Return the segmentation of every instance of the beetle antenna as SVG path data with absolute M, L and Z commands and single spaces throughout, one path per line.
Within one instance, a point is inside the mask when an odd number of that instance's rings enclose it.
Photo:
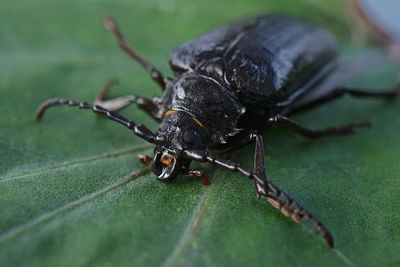
M 240 164 L 227 160 L 218 158 L 210 154 L 206 151 L 190 150 L 185 150 L 184 153 L 187 157 L 195 161 L 202 162 L 208 162 L 228 169 L 234 172 L 238 172 L 255 181 L 257 188 L 257 193 L 264 195 L 271 204 L 282 211 L 286 216 L 290 216 L 294 221 L 299 222 L 303 219 L 311 222 L 317 231 L 325 240 L 332 249 L 334 245 L 333 238 L 326 226 L 316 217 L 303 207 L 290 196 L 277 186 L 273 184 L 270 180 L 265 177 L 258 176 L 254 171 L 244 168 Z
M 105 115 L 110 119 L 119 123 L 125 126 L 130 129 L 139 137 L 151 143 L 155 144 L 156 138 L 154 134 L 144 125 L 140 124 L 137 124 L 133 121 L 126 118 L 120 114 L 116 112 L 108 110 L 98 105 L 94 105 L 84 102 L 68 99 L 54 98 L 56 99 L 49 99 L 41 104 L 36 113 L 36 120 L 40 121 L 44 113 L 49 107 L 54 106 L 64 105 L 71 106 L 77 106 L 81 109 L 89 109 L 93 110 L 93 112 Z

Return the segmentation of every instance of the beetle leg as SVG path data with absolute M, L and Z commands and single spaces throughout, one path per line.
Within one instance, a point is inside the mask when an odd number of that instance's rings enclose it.
M 288 113 L 291 114 L 302 112 L 311 109 L 335 99 L 339 98 L 347 94 L 354 97 L 367 98 L 381 98 L 390 100 L 400 95 L 400 84 L 393 89 L 381 91 L 372 91 L 359 89 L 342 87 L 336 88 L 329 92 L 329 93 L 298 107 L 293 108 Z
M 183 150 L 185 156 L 195 161 L 202 162 L 208 162 L 228 169 L 234 172 L 238 172 L 255 181 L 256 189 L 258 194 L 266 197 L 269 202 L 275 207 L 279 208 L 285 215 L 290 216 L 293 221 L 298 222 L 301 220 L 309 220 L 317 231 L 333 249 L 334 244 L 333 238 L 329 231 L 323 223 L 281 189 L 275 185 L 265 176 L 258 175 L 257 172 L 261 173 L 260 168 L 261 168 L 258 164 L 256 171 L 249 170 L 234 162 L 216 157 L 210 154 L 206 151 L 192 150 Z M 255 160 L 259 163 L 261 156 L 261 155 Z M 260 141 L 257 147 L 261 147 Z M 261 136 L 256 137 L 261 140 Z M 257 145 L 257 138 L 256 143 Z
M 111 78 L 105 83 L 102 89 L 98 94 L 95 99 L 95 102 L 98 102 L 105 101 L 107 97 L 112 86 L 118 84 L 118 80 L 115 78 Z
M 209 179 L 205 176 L 203 171 L 201 170 L 188 170 L 186 174 L 186 175 L 190 176 L 194 176 L 199 177 L 202 179 L 202 183 L 206 186 L 208 186 L 210 184 Z
M 138 54 L 130 45 L 123 36 L 115 22 L 110 17 L 104 17 L 103 20 L 103 25 L 110 33 L 114 35 L 123 51 L 125 51 L 132 59 L 140 64 L 144 68 L 149 72 L 153 80 L 164 90 L 166 86 L 165 80 L 161 72 L 157 70 L 154 66 Z
M 149 165 L 151 163 L 152 159 L 152 158 L 146 155 L 140 154 L 138 154 L 138 158 L 141 162 L 141 163 L 145 165 Z
M 109 110 L 114 111 L 120 110 L 133 103 L 136 103 L 138 106 L 140 108 L 147 113 L 152 117 L 158 121 L 162 120 L 161 119 L 159 111 L 156 105 L 149 99 L 132 95 L 129 95 L 108 100 L 107 101 L 107 96 L 112 86 L 118 82 L 114 79 L 110 79 L 104 86 L 95 99 L 94 104 L 101 106 Z
M 270 195 L 263 192 L 264 190 L 256 180 L 254 180 L 255 188 L 259 199 L 263 194 L 267 198 L 268 202 L 276 208 L 280 210 L 286 217 L 290 217 L 293 221 L 297 222 L 301 222 L 301 217 L 297 213 L 295 209 L 280 199 L 276 197 Z M 266 182 L 267 180 L 265 161 L 265 157 L 263 141 L 262 136 L 255 132 L 250 135 L 250 139 L 255 139 L 256 143 L 255 144 L 255 151 L 253 165 L 253 170 L 258 176 L 263 177 Z
M 263 189 L 255 179 L 254 181 L 256 191 L 259 199 L 263 195 L 265 196 L 270 204 L 281 211 L 286 217 L 290 217 L 294 221 L 298 223 L 301 222 L 301 216 L 297 213 L 296 209 L 287 204 L 279 198 L 263 193 Z M 267 180 L 265 161 L 265 157 L 263 141 L 262 136 L 255 132 L 250 135 L 253 140 L 254 138 L 256 142 L 255 145 L 255 152 L 254 157 L 253 168 L 255 172 L 258 176 L 263 177 L 266 182 Z
M 300 134 L 306 137 L 314 139 L 319 138 L 325 136 L 334 135 L 338 135 L 351 134 L 356 132 L 360 128 L 370 127 L 372 122 L 365 121 L 358 123 L 352 123 L 341 125 L 330 127 L 323 129 L 312 129 L 305 127 L 290 119 L 281 115 L 277 115 L 270 118 L 267 123 L 268 126 L 274 126 L 285 125 Z
M 250 140 L 254 138 L 256 142 L 255 145 L 255 150 L 253 164 L 253 169 L 254 171 L 258 176 L 266 178 L 267 176 L 266 172 L 265 159 L 264 146 L 262 136 L 255 132 L 251 134 L 250 135 Z M 254 180 L 255 189 L 258 197 L 259 198 L 261 197 L 261 193 L 257 184 L 256 180 Z
M 136 96 L 132 95 L 127 95 L 129 96 L 125 96 L 116 98 L 110 100 L 102 101 L 95 101 L 95 104 L 103 107 L 109 110 L 114 111 L 119 110 L 127 106 L 132 103 L 136 103 L 138 106 L 140 108 L 147 113 L 153 118 L 157 120 L 158 121 L 160 121 L 162 117 L 159 116 L 159 111 L 156 105 L 150 100 L 146 98 Z

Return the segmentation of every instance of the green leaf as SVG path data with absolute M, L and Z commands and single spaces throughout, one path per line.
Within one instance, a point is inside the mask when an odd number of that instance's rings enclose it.
M 341 40 L 344 56 L 347 60 L 373 58 L 380 49 L 353 45 L 348 40 L 351 32 L 342 16 L 344 1 L 336 1 L 333 9 L 330 1 L 303 0 L 195 1 L 174 0 L 128 1 L 19 1 L 1 1 L 0 16 L 0 113 L 0 266 L 182 266 L 244 266 L 288 265 L 309 266 L 332 266 L 399 265 L 400 223 L 400 170 L 399 101 L 356 100 L 346 97 L 310 112 L 293 117 L 298 121 L 316 128 L 353 121 L 371 120 L 375 127 L 350 136 L 325 138 L 315 141 L 307 140 L 286 129 L 274 129 L 264 134 L 269 177 L 325 223 L 335 238 L 336 248 L 331 250 L 307 224 L 296 224 L 279 213 L 264 200 L 257 200 L 252 182 L 240 175 L 210 166 L 203 166 L 212 184 L 205 188 L 199 179 L 181 177 L 170 183 L 159 182 L 136 158 L 139 153 L 151 155 L 153 148 L 121 126 L 77 108 L 56 108 L 49 110 L 41 124 L 34 122 L 34 111 L 42 101 L 51 97 L 63 97 L 91 101 L 108 78 L 117 77 L 121 83 L 110 91 L 112 96 L 135 94 L 148 97 L 161 93 L 146 72 L 120 51 L 112 37 L 101 28 L 100 18 L 106 14 L 114 17 L 134 47 L 167 75 L 172 75 L 167 62 L 168 53 L 178 45 L 232 19 L 264 11 L 282 11 L 306 17 L 332 30 Z M 395 83 L 396 67 L 392 64 L 380 61 L 372 63 L 374 67 L 358 74 L 348 84 L 361 87 L 376 88 L 390 87 Z M 154 129 L 158 125 L 134 106 L 124 110 L 123 114 Z M 253 148 L 249 146 L 229 156 L 236 161 L 251 167 Z

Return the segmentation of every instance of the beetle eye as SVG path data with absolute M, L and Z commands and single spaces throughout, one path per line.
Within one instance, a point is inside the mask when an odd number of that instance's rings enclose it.
M 199 134 L 194 130 L 188 130 L 184 133 L 183 138 L 184 142 L 188 145 L 194 145 L 199 142 Z

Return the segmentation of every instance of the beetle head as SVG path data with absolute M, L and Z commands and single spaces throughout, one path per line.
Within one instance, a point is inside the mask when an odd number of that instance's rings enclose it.
M 188 168 L 192 160 L 185 158 L 183 151 L 186 150 L 204 150 L 209 138 L 207 131 L 202 124 L 186 112 L 172 110 L 167 112 L 163 121 L 159 126 L 156 133 L 157 143 L 154 153 L 154 157 L 152 163 L 152 170 L 158 177 L 158 179 L 165 181 L 171 180 Z

